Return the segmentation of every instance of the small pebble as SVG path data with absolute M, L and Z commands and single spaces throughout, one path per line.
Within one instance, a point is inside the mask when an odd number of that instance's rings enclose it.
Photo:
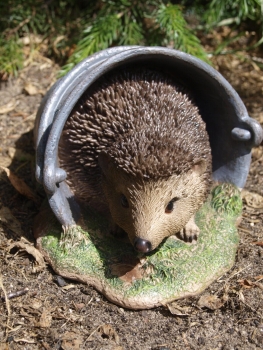
M 205 343 L 205 339 L 203 337 L 199 337 L 197 343 L 198 341 L 198 345 L 204 345 Z
M 125 312 L 123 308 L 118 308 L 118 312 L 121 314 L 125 314 Z
M 8 336 L 7 341 L 9 343 L 13 341 L 14 341 L 14 337 L 12 336 Z
M 57 284 L 61 287 L 63 287 L 67 285 L 67 284 L 63 277 L 62 277 L 58 275 L 54 275 L 54 278 L 53 278 L 56 283 L 57 281 Z

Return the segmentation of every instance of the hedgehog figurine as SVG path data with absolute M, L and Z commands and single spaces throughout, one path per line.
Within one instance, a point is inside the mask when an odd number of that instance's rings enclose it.
M 77 201 L 102 214 L 110 220 L 112 232 L 116 234 L 126 232 L 131 243 L 138 252 L 145 253 L 152 251 L 168 236 L 175 235 L 187 242 L 194 242 L 198 237 L 199 229 L 194 220 L 194 216 L 206 199 L 210 189 L 212 165 L 210 144 L 205 125 L 193 100 L 185 89 L 164 73 L 146 68 L 129 68 L 111 72 L 96 81 L 82 96 L 78 101 L 67 120 L 60 138 L 58 156 L 60 165 L 67 173 L 67 182 Z

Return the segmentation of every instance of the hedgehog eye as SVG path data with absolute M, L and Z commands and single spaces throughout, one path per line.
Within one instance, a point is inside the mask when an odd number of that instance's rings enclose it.
M 165 209 L 165 213 L 169 214 L 173 211 L 174 207 L 174 204 L 179 198 L 176 197 L 172 199 L 167 205 Z
M 128 200 L 127 199 L 125 195 L 121 194 L 120 198 L 121 196 L 121 205 L 126 208 L 130 207 L 129 206 Z

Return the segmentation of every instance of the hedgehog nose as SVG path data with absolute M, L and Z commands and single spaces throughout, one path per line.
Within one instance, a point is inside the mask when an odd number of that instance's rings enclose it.
M 143 253 L 147 253 L 147 252 L 151 251 L 152 247 L 151 243 L 148 241 L 143 239 L 137 238 L 134 242 L 134 246 L 136 250 Z

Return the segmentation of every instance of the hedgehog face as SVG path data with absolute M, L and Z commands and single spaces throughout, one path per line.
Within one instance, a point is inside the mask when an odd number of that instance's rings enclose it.
M 107 199 L 110 211 L 113 221 L 127 233 L 131 243 L 136 249 L 139 241 L 141 245 L 139 250 L 142 252 L 148 252 L 158 247 L 164 238 L 175 234 L 182 230 L 189 220 L 197 211 L 203 203 L 206 197 L 208 188 L 208 181 L 203 176 L 206 170 L 206 162 L 202 161 L 197 164 L 187 173 L 154 180 L 146 180 L 126 174 L 123 170 L 119 169 L 111 162 L 105 166 L 105 161 L 100 161 L 103 172 L 103 178 L 102 182 L 105 195 Z

